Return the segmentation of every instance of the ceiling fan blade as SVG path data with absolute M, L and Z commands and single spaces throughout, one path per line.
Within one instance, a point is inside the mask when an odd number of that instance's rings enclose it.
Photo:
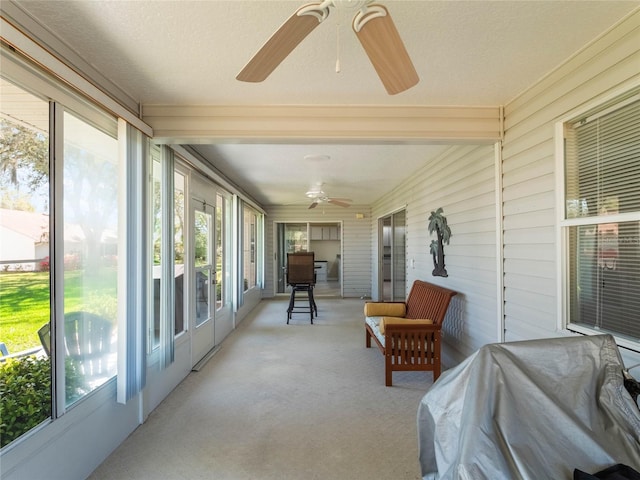
M 328 203 L 329 203 L 343 207 L 350 207 L 350 204 L 343 201 L 338 200 L 333 198 L 329 198 L 331 199 L 328 199 Z
M 318 204 L 318 202 L 317 201 L 313 201 L 315 202 L 311 203 L 309 207 L 308 208 L 308 209 L 312 209 L 316 207 Z
M 318 3 L 306 5 L 298 9 L 271 37 L 246 65 L 237 76 L 237 80 L 248 82 L 260 82 L 266 79 L 275 69 L 295 48 L 300 42 L 324 20 L 328 14 L 328 9 L 320 10 L 314 8 L 322 4 Z
M 374 4 L 368 6 L 364 13 L 360 12 L 354 17 L 353 28 L 357 36 L 387 91 L 391 96 L 415 86 L 419 81 L 418 75 L 399 34 L 386 8 L 382 5 Z

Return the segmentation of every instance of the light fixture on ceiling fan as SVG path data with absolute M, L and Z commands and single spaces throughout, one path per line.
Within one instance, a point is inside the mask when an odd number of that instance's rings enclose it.
M 326 195 L 324 191 L 319 188 L 313 189 L 306 192 L 306 196 L 312 200 L 312 202 L 307 209 L 312 209 L 316 207 L 319 203 L 327 203 L 343 207 L 350 207 L 351 199 L 345 198 L 330 197 Z
M 379 4 L 373 4 L 373 0 L 325 0 L 318 3 L 312 3 L 301 7 L 279 28 L 253 57 L 237 76 L 237 80 L 248 82 L 260 82 L 266 79 L 276 68 L 312 30 L 327 18 L 331 7 L 346 9 L 357 10 L 352 23 L 352 27 L 387 91 L 391 95 L 405 91 L 418 83 L 419 77 L 387 9 Z

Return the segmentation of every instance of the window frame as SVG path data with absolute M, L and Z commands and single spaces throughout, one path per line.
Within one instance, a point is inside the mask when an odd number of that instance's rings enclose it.
M 640 87 L 636 85 L 626 85 L 607 94 L 596 98 L 557 121 L 555 125 L 556 190 L 556 212 L 557 218 L 556 227 L 557 263 L 557 277 L 559 281 L 557 287 L 558 298 L 557 307 L 557 327 L 559 331 L 568 334 L 597 335 L 605 332 L 583 325 L 570 322 L 570 299 L 571 295 L 570 274 L 569 229 L 575 227 L 597 225 L 605 223 L 617 223 L 635 221 L 640 222 L 640 210 L 632 212 L 620 213 L 608 215 L 599 215 L 569 218 L 566 209 L 567 190 L 566 185 L 567 174 L 566 141 L 566 128 L 588 117 L 599 116 L 618 109 L 631 102 L 640 100 Z M 631 351 L 640 353 L 640 338 L 636 341 L 621 336 L 607 330 L 614 338 L 618 346 L 623 347 Z
M 127 170 L 131 165 L 131 150 L 140 146 L 129 142 L 127 135 L 122 135 L 126 127 L 141 132 L 145 139 L 148 128 L 138 129 L 121 116 L 81 91 L 65 84 L 18 52 L 9 50 L 3 43 L 0 53 L 3 62 L 2 77 L 31 94 L 49 103 L 49 160 L 50 182 L 49 190 L 50 240 L 51 276 L 50 310 L 52 375 L 52 411 L 48 420 L 13 441 L 10 445 L 15 445 L 28 438 L 33 431 L 53 423 L 78 406 L 87 402 L 113 395 L 114 400 L 125 403 L 143 388 L 145 382 L 144 373 L 146 365 L 144 358 L 140 365 L 133 365 L 135 353 L 132 349 L 139 349 L 138 343 L 144 344 L 144 340 L 137 331 L 139 325 L 129 325 L 131 318 L 122 308 L 120 298 L 139 297 L 138 293 L 145 290 L 144 286 L 131 284 L 127 275 L 122 273 L 127 266 L 123 257 L 117 271 L 118 308 L 115 327 L 118 331 L 114 354 L 120 357 L 114 374 L 101 384 L 68 405 L 65 399 L 65 362 L 63 329 L 57 327 L 64 317 L 64 297 L 58 292 L 64 292 L 64 262 L 64 223 L 62 214 L 64 198 L 62 184 L 63 175 L 65 131 L 63 118 L 66 112 L 99 131 L 110 136 L 118 142 L 118 230 L 118 250 L 125 244 L 125 236 L 139 226 L 132 213 L 132 208 L 139 208 L 124 199 L 124 190 L 139 192 L 139 186 Z M 123 325 L 131 331 L 126 334 Z M 122 375 L 126 367 L 127 375 Z

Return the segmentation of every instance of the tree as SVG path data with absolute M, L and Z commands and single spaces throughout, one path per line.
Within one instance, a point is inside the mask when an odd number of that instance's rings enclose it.
M 443 214 L 443 208 L 441 207 L 430 213 L 428 229 L 431 235 L 435 230 L 437 236 L 437 240 L 432 240 L 430 246 L 430 251 L 432 255 L 434 264 L 433 276 L 440 276 L 447 277 L 448 275 L 445 267 L 443 243 L 449 244 L 452 235 L 445 216 Z
M 63 180 L 64 184 L 64 220 L 67 225 L 76 225 L 81 229 L 84 236 L 84 250 L 82 260 L 86 272 L 99 274 L 98 268 L 102 254 L 101 248 L 103 244 L 105 232 L 117 236 L 118 202 L 118 184 L 117 160 L 99 156 L 94 152 L 88 150 L 71 142 L 66 142 L 65 147 Z
M 33 210 L 29 194 L 36 194 L 48 185 L 49 173 L 49 155 L 48 134 L 3 118 L 0 121 L 0 186 L 3 192 L 3 208 L 11 208 L 21 210 Z M 28 189 L 28 194 L 23 190 L 24 186 Z

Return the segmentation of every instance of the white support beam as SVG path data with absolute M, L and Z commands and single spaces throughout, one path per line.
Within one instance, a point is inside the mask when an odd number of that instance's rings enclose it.
M 259 143 L 322 141 L 327 142 L 364 142 L 438 143 L 492 143 L 501 139 L 500 107 L 365 106 L 286 106 L 282 105 L 246 106 L 201 106 L 145 105 L 143 109 L 143 120 L 153 128 L 155 141 L 165 143 L 188 143 L 193 144 L 232 141 Z

